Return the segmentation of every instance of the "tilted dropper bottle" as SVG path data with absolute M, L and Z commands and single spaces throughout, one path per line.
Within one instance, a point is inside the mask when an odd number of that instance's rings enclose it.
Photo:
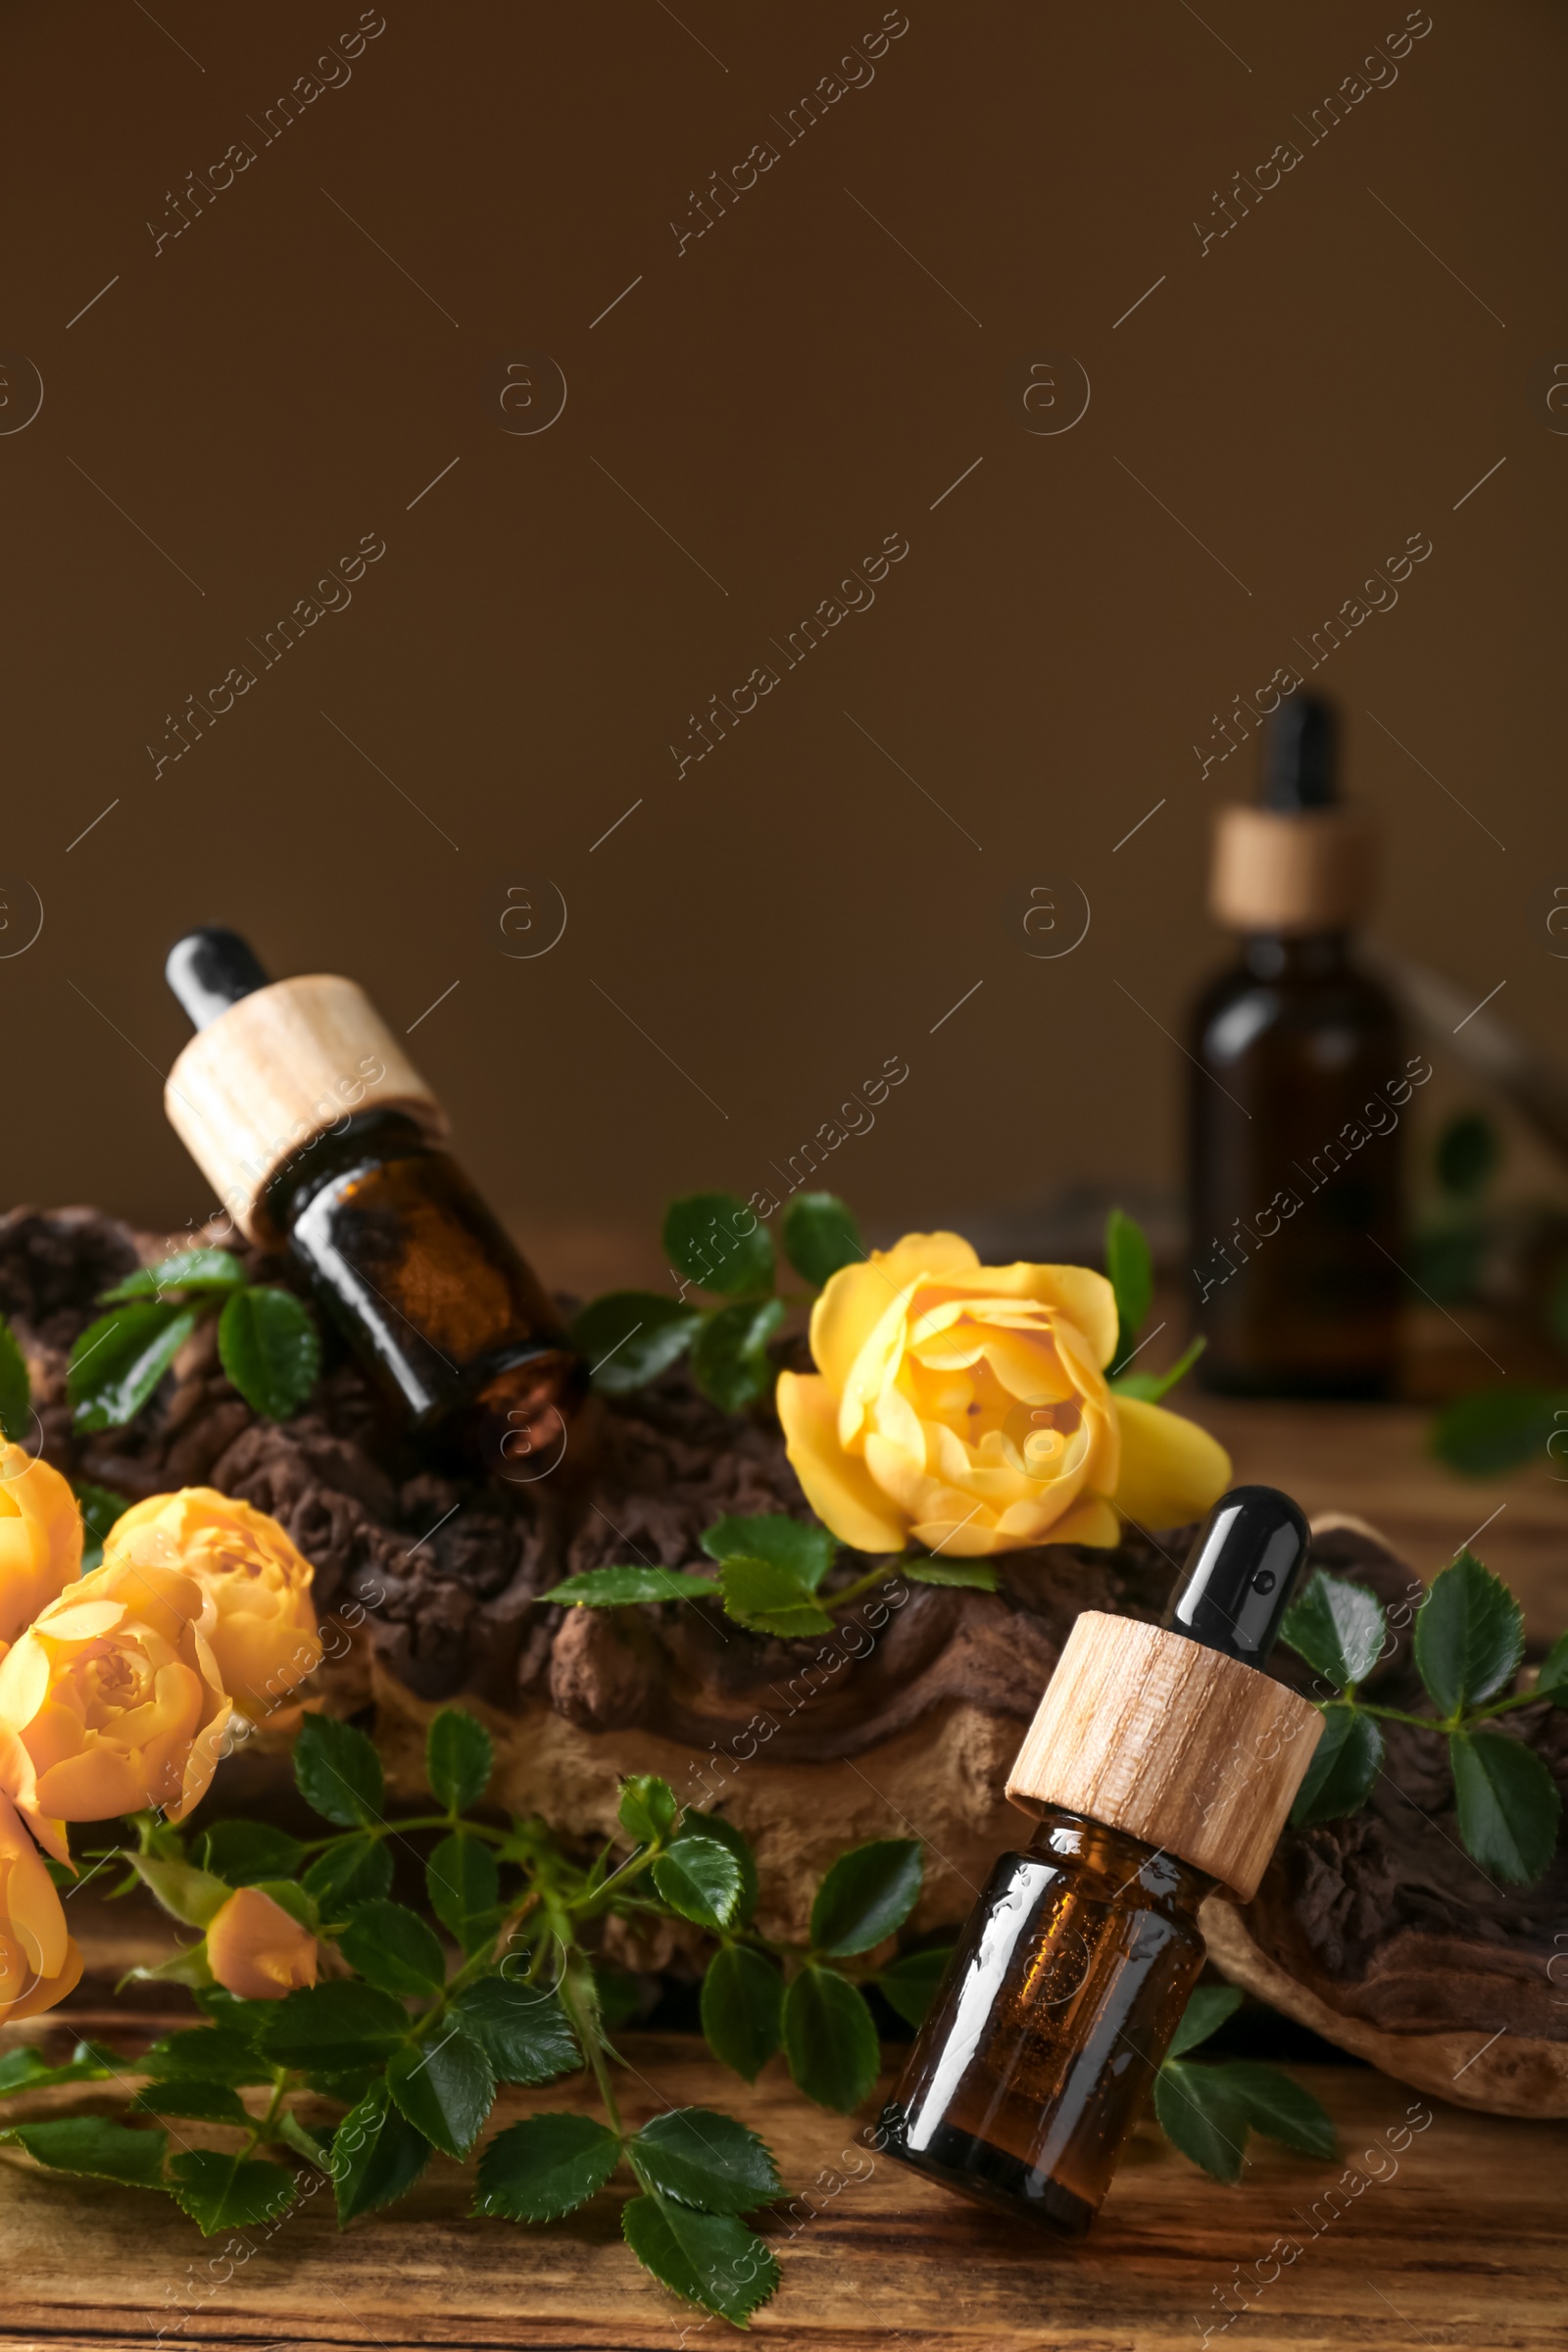
M 1198 1908 L 1215 1890 L 1246 1900 L 1254 1892 L 1320 1736 L 1323 1718 L 1311 1703 L 1260 1672 L 1307 1556 L 1308 1529 L 1296 1504 L 1273 1488 L 1244 1485 L 1222 1496 L 1202 1528 L 1163 1627 L 1088 1610 L 1078 1616 L 1006 1785 L 1007 1798 L 1041 1822 L 1027 1850 L 1003 1854 L 964 1930 L 875 2139 L 886 2151 L 944 2184 L 1076 2236 L 1092 2223 L 1205 1958 Z
M 216 926 L 183 937 L 168 956 L 167 980 L 198 1031 L 176 1058 L 166 1087 L 167 1114 L 241 1231 L 252 1241 L 287 1250 L 309 1278 L 314 1294 L 381 1386 L 403 1402 L 416 1432 L 465 1467 L 529 1485 L 562 1467 L 588 1380 L 546 1292 L 457 1163 L 441 1149 L 447 1114 L 363 991 L 347 978 L 318 974 L 272 983 L 243 938 Z

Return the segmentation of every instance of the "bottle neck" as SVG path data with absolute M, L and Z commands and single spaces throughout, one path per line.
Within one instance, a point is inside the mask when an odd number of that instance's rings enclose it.
M 1056 1807 L 1046 1807 L 1027 1850 L 1034 1859 L 1074 1864 L 1080 1873 L 1103 1882 L 1103 1899 L 1119 1899 L 1192 1918 L 1218 1881 L 1165 1850 L 1152 1847 L 1144 1839 Z
M 1263 981 L 1317 980 L 1340 976 L 1350 966 L 1350 934 L 1346 928 L 1306 934 L 1250 933 L 1241 940 L 1241 959 L 1250 973 Z

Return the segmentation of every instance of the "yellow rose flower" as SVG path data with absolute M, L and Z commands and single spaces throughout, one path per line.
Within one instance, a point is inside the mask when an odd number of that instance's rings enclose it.
M 43 1861 L 8 1799 L 0 1794 L 0 2023 L 20 2020 L 53 2007 L 73 1989 L 82 1974 L 82 1958 L 74 1938 L 68 1936 L 62 1902 Z
M 81 1513 L 68 1481 L 46 1461 L 30 1458 L 21 1446 L 0 1441 L 0 1653 L 67 1585 L 79 1577 L 83 1544 Z
M 209 1964 L 218 1983 L 232 1993 L 251 1999 L 277 1999 L 296 1988 L 317 1984 L 318 1946 L 316 1937 L 294 1920 L 272 1897 L 256 1887 L 242 1887 L 229 1896 L 214 1916 L 207 1929 L 206 1949 Z
M 322 1647 L 311 1594 L 314 1570 L 276 1521 L 247 1503 L 205 1487 L 153 1497 L 133 1506 L 116 1522 L 106 1543 L 105 1558 L 176 1568 L 196 1578 L 215 1605 L 215 1622 L 205 1629 L 222 1684 L 238 1710 L 256 1723 L 268 1719 L 273 1729 L 288 1728 L 300 1715 L 298 1707 L 278 1712 L 281 1700 L 318 1664 Z
M 780 1374 L 776 1399 L 790 1459 L 812 1509 L 842 1542 L 865 1552 L 893 1552 L 911 1541 L 952 1556 L 989 1554 L 1052 1541 L 1109 1545 L 1118 1541 L 1118 1514 L 1148 1524 L 1179 1524 L 1203 1513 L 1231 1481 L 1228 1457 L 1212 1437 L 1178 1415 L 1111 1392 L 1103 1375 L 1116 1345 L 1117 1318 L 1111 1285 L 1099 1273 L 1073 1266 L 982 1266 L 970 1245 L 954 1234 L 914 1235 L 833 1275 L 813 1308 L 809 1337 L 817 1375 Z
M 45 1608 L 0 1662 L 0 1727 L 12 1734 L 0 1743 L 0 1780 L 49 1850 L 68 1860 L 61 1821 L 94 1820 L 153 1807 L 178 1822 L 206 1792 L 231 1708 L 206 1637 L 216 1612 L 199 1582 L 177 1570 L 120 1558 L 79 1579 Z

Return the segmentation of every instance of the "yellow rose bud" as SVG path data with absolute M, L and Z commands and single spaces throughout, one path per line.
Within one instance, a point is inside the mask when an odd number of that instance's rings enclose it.
M 104 1557 L 175 1567 L 196 1578 L 215 1605 L 215 1621 L 206 1631 L 222 1684 L 240 1713 L 277 1729 L 288 1728 L 299 1716 L 298 1707 L 279 1712 L 282 1699 L 320 1662 L 321 1643 L 311 1594 L 314 1570 L 276 1521 L 246 1503 L 205 1487 L 153 1497 L 133 1506 L 112 1527 Z
M 812 1508 L 842 1542 L 865 1552 L 893 1552 L 911 1541 L 952 1557 L 995 1553 L 1051 1541 L 1111 1545 L 1118 1540 L 1118 1513 L 1153 1524 L 1176 1524 L 1204 1512 L 1231 1480 L 1228 1456 L 1210 1436 L 1179 1416 L 1112 1394 L 1103 1375 L 1116 1345 L 1117 1317 L 1111 1285 L 1096 1271 L 1070 1266 L 982 1266 L 970 1245 L 954 1234 L 912 1235 L 834 1274 L 813 1308 L 809 1337 L 817 1375 L 780 1374 L 775 1395 L 791 1462 Z
M 43 1861 L 9 1800 L 0 1794 L 0 2023 L 19 2020 L 52 2008 L 73 1989 L 82 1974 L 82 1954 L 67 1932 L 61 1900 Z
M 256 1887 L 242 1887 L 227 1898 L 209 1924 L 206 1940 L 207 1959 L 217 1982 L 235 1995 L 256 1999 L 282 1998 L 289 1990 L 317 1984 L 318 1946 L 316 1937 L 294 1920 L 272 1897 Z
M 48 1847 L 66 1860 L 59 1820 L 95 1820 L 153 1807 L 178 1822 L 200 1798 L 211 1780 L 230 1709 L 206 1635 L 216 1612 L 198 1581 L 177 1570 L 120 1558 L 77 1580 L 42 1611 L 0 1662 L 0 1726 L 12 1735 L 0 1742 L 0 1780 Z
M 81 1513 L 68 1482 L 50 1463 L 29 1457 L 21 1446 L 0 1441 L 0 1648 L 14 1641 L 45 1605 L 79 1576 L 83 1543 Z

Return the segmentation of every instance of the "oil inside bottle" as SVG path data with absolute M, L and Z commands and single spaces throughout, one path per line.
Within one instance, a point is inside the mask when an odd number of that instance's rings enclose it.
M 1014 2212 L 1021 2206 L 1057 2233 L 1074 2236 L 1085 2231 L 1106 2193 L 1117 2160 L 1204 1961 L 1197 1910 L 1215 1883 L 1202 1873 L 1135 1838 L 1052 1807 L 1026 1851 L 1002 1856 L 960 1940 L 878 2132 L 888 2152 L 952 2188 Z

